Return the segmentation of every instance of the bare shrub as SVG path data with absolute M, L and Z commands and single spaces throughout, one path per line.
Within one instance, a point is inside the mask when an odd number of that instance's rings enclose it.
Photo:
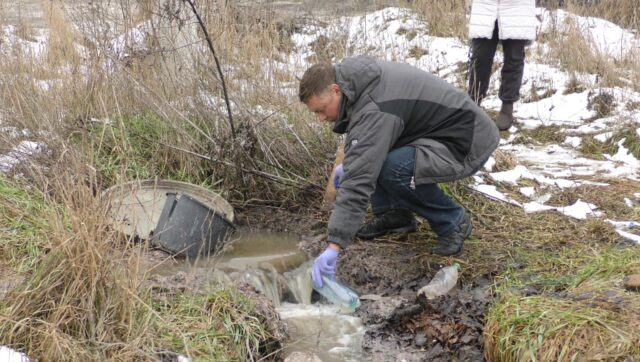
M 193 182 L 218 185 L 229 191 L 232 198 L 240 200 L 258 198 L 297 203 L 320 195 L 322 188 L 320 184 L 331 161 L 327 157 L 338 141 L 310 123 L 311 117 L 301 104 L 289 102 L 298 85 L 293 76 L 301 71 L 278 61 L 292 48 L 289 36 L 296 25 L 266 11 L 249 12 L 234 4 L 215 1 L 197 2 L 216 49 L 228 86 L 231 107 L 238 131 L 237 139 L 233 140 L 224 104 L 221 83 L 194 17 L 181 3 L 150 0 L 137 3 L 122 1 L 61 7 L 53 2 L 47 10 L 52 33 L 52 41 L 45 58 L 6 57 L 0 61 L 0 73 L 12 75 L 5 78 L 0 96 L 6 108 L 16 113 L 15 122 L 28 129 L 45 130 L 66 137 L 85 133 L 92 119 L 111 120 L 114 124 L 104 129 L 119 137 L 104 138 L 101 134 L 84 134 L 82 141 L 95 150 L 111 150 L 119 159 L 119 168 L 131 171 L 117 174 L 156 177 L 185 175 Z M 167 132 L 149 140 L 158 151 L 151 170 L 135 170 L 141 163 L 135 157 L 136 144 L 126 139 L 127 128 L 122 122 L 137 117 L 157 119 Z M 45 79 L 53 84 L 49 89 L 43 89 L 36 79 Z M 81 55 L 73 48 L 79 44 L 85 45 Z M 115 182 L 111 177 L 101 177 L 102 181 Z M 330 47 L 322 46 L 327 53 Z

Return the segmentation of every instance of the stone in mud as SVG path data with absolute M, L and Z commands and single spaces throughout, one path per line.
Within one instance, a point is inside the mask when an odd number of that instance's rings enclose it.
M 285 358 L 284 362 L 322 362 L 322 360 L 312 352 L 306 352 L 294 351 L 296 352 L 292 352 L 289 356 Z
M 417 333 L 415 337 L 415 338 L 414 342 L 416 346 L 421 347 L 425 346 L 427 344 L 428 340 L 425 334 L 423 333 Z
M 396 315 L 396 311 L 403 308 L 409 302 L 404 298 L 395 296 L 395 297 L 379 299 L 373 302 L 367 311 L 367 315 L 363 318 L 367 324 L 382 324 L 390 320 Z
M 625 289 L 633 291 L 640 291 L 640 274 L 633 274 L 635 275 L 630 275 L 626 276 L 623 280 L 623 284 L 625 288 Z

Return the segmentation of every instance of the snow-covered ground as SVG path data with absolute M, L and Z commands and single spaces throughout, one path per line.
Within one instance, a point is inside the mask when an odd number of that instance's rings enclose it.
M 509 131 L 511 136 L 502 140 L 499 149 L 513 155 L 519 161 L 516 168 L 498 173 L 494 170 L 495 160 L 491 159 L 483 170 L 474 177 L 473 188 L 489 197 L 522 207 L 527 212 L 559 212 L 578 219 L 603 216 L 596 205 L 579 200 L 573 205 L 545 205 L 553 191 L 589 184 L 599 186 L 606 192 L 608 178 L 638 180 L 639 161 L 626 149 L 620 140 L 616 154 L 605 155 L 605 160 L 592 160 L 580 154 L 579 147 L 584 137 L 589 136 L 601 142 L 607 141 L 622 123 L 636 125 L 636 132 L 640 137 L 640 110 L 627 105 L 640 103 L 640 94 L 630 89 L 597 87 L 597 76 L 592 74 L 570 75 L 551 63 L 545 62 L 549 50 L 547 44 L 534 42 L 529 48 L 521 94 L 521 101 L 514 106 L 517 123 Z M 457 87 L 465 84 L 461 70 L 466 68 L 469 52 L 467 43 L 458 39 L 429 36 L 427 24 L 415 13 L 407 9 L 390 7 L 363 15 L 323 19 L 306 25 L 293 34 L 294 51 L 276 60 L 264 60 L 265 71 L 278 69 L 301 74 L 314 58 L 314 43 L 320 39 L 334 46 L 335 53 L 348 55 L 366 53 L 383 59 L 405 62 L 440 76 Z M 583 17 L 560 10 L 554 11 L 537 8 L 538 33 L 544 33 L 550 30 L 579 29 L 594 52 L 618 59 L 639 53 L 640 40 L 634 33 L 602 19 Z M 46 30 L 39 33 L 32 39 L 26 40 L 17 36 L 15 27 L 5 27 L 2 32 L 4 40 L 0 45 L 0 53 L 5 54 L 18 47 L 35 56 L 40 56 L 46 43 Z M 524 144 L 515 141 L 522 130 L 552 125 L 557 126 L 566 136 L 563 143 L 547 145 Z M 116 52 L 127 52 L 125 44 L 144 45 L 145 23 L 131 32 L 114 38 L 112 49 Z M 32 153 L 37 147 L 24 142 L 0 156 L 0 169 L 5 172 L 13 167 L 18 157 Z M 483 107 L 497 112 L 501 104 L 497 96 L 499 83 L 499 71 L 493 74 L 488 97 L 483 101 Z M 607 95 L 613 108 L 608 116 L 600 118 L 592 103 L 597 95 Z M 282 83 L 281 91 L 294 98 L 297 90 L 297 82 Z M 634 195 L 624 200 L 628 207 L 640 208 L 640 197 Z M 577 77 L 585 90 L 570 92 L 570 84 Z M 614 221 L 614 225 L 624 233 L 632 223 Z M 547 96 L 541 99 L 531 97 L 531 88 L 540 94 L 552 89 Z M 519 192 L 518 196 L 509 194 L 515 185 Z M 502 62 L 501 52 L 497 52 L 495 62 Z

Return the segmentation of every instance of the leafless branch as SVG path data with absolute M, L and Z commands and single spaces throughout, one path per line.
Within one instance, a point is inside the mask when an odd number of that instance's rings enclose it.
M 216 65 L 217 70 L 221 81 L 224 97 L 227 109 L 230 126 L 233 139 L 234 141 L 236 138 L 236 134 L 229 99 L 228 93 L 223 73 L 221 67 L 220 62 L 218 58 L 210 36 L 207 28 L 199 13 L 196 9 L 195 0 L 182 0 L 190 6 L 193 13 L 196 17 L 199 25 L 205 37 L 208 46 L 214 58 Z

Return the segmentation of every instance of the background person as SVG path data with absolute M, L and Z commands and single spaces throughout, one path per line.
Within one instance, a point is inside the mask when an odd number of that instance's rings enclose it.
M 496 120 L 496 124 L 500 130 L 508 130 L 513 123 L 513 103 L 519 99 L 524 68 L 525 54 L 525 46 L 536 38 L 535 0 L 473 0 L 469 25 L 469 36 L 471 40 L 471 51 L 469 85 L 468 94 L 480 105 L 487 92 L 492 72 L 493 61 L 498 43 L 502 44 L 504 61 L 501 71 L 501 81 L 499 91 L 499 97 L 502 102 L 501 110 Z
M 346 133 L 345 153 L 337 196 L 329 222 L 327 237 L 328 247 L 315 260 L 312 273 L 315 286 L 322 286 L 321 273 L 333 278 L 339 251 L 349 246 L 355 234 L 372 236 L 392 232 L 415 229 L 413 212 L 424 217 L 439 238 L 432 252 L 441 255 L 453 255 L 462 252 L 463 242 L 471 233 L 471 221 L 464 209 L 441 190 L 437 184 L 470 176 L 483 166 L 499 143 L 499 133 L 493 122 L 466 94 L 436 76 L 406 64 L 381 61 L 365 56 L 344 59 L 336 65 L 321 63 L 308 68 L 300 81 L 299 98 L 320 121 L 333 123 L 333 131 L 341 134 Z M 375 217 L 361 228 L 370 199 Z

